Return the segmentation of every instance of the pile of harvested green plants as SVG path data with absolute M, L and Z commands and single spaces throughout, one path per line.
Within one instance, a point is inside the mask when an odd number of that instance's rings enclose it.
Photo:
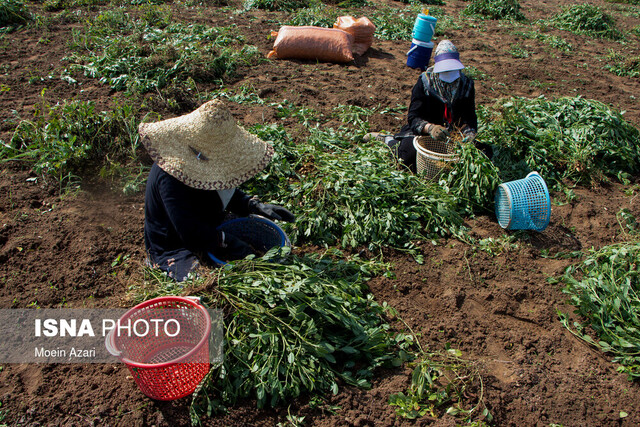
M 560 313 L 563 324 L 574 334 L 590 344 L 613 357 L 611 361 L 622 364 L 618 370 L 627 373 L 631 379 L 640 379 L 640 279 L 638 265 L 640 258 L 640 242 L 636 241 L 609 246 L 597 250 L 592 250 L 584 260 L 577 265 L 569 267 L 559 281 L 565 284 L 564 292 L 570 295 L 571 303 L 576 306 L 575 313 L 581 317 L 571 324 L 568 314 Z
M 624 119 L 623 114 L 598 101 L 586 99 L 581 97 L 549 99 L 542 96 L 534 99 L 516 98 L 497 101 L 494 106 L 480 109 L 482 125 L 479 134 L 479 140 L 493 145 L 496 149 L 492 160 L 499 169 L 503 180 L 521 179 L 529 171 L 538 171 L 550 186 L 558 190 L 568 185 L 600 182 L 613 178 L 626 183 L 629 177 L 640 172 L 640 131 Z
M 369 386 L 376 367 L 402 364 L 404 360 L 396 348 L 406 346 L 393 332 L 387 320 L 388 307 L 378 304 L 367 291 L 366 280 L 386 269 L 381 263 L 353 258 L 348 260 L 327 256 L 298 256 L 281 251 L 271 251 L 264 258 L 246 261 L 221 269 L 205 284 L 201 294 L 211 307 L 219 307 L 225 311 L 225 355 L 223 364 L 210 373 L 210 380 L 195 398 L 191 416 L 210 414 L 243 398 L 256 398 L 259 407 L 287 402 L 303 393 L 321 394 L 338 392 L 339 385 Z

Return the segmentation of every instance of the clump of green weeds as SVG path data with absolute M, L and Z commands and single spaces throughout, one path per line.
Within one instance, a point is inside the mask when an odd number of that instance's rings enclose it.
M 5 420 L 7 414 L 7 411 L 5 410 L 0 410 L 0 422 L 6 421 Z M 0 408 L 2 408 L 2 402 L 0 402 Z M 2 367 L 0 367 L 0 372 L 2 369 Z M 2 424 L 5 425 L 7 424 Z
M 616 27 L 615 19 L 604 11 L 599 7 L 588 3 L 584 3 L 563 7 L 561 12 L 552 17 L 550 22 L 558 28 L 578 34 L 584 34 L 596 38 L 603 38 L 617 40 L 624 38 L 622 34 Z
M 245 0 L 244 7 L 246 10 L 253 9 L 261 9 L 271 11 L 275 11 L 294 12 L 300 9 L 311 7 L 312 0 Z
M 554 49 L 567 53 L 571 52 L 573 48 L 571 44 L 564 39 L 555 35 L 545 34 L 544 32 L 536 31 L 528 31 L 530 32 L 521 33 L 524 37 L 541 41 L 549 46 Z
M 415 6 L 410 6 L 403 9 L 391 7 L 384 7 L 376 9 L 369 18 L 376 27 L 375 36 L 382 40 L 410 40 L 416 15 L 420 12 L 420 8 Z
M 520 10 L 520 6 L 518 0 L 471 0 L 469 4 L 463 11 L 464 14 L 499 20 L 506 19 L 523 20 L 524 16 Z
M 397 415 L 409 419 L 417 419 L 428 415 L 433 418 L 439 418 L 445 414 L 463 419 L 469 423 L 472 419 L 481 419 L 482 423 L 493 421 L 493 416 L 484 405 L 483 398 L 483 383 L 477 367 L 462 358 L 462 353 L 458 350 L 449 348 L 444 352 L 438 352 L 420 353 L 418 359 L 410 364 L 413 368 L 410 385 L 405 392 L 393 394 L 389 397 L 389 405 L 395 406 Z M 479 389 L 478 398 L 474 406 L 469 407 L 468 393 L 474 393 Z
M 321 114 L 312 108 L 308 107 L 298 107 L 289 101 L 285 99 L 283 102 L 270 104 L 275 108 L 277 118 L 296 118 L 299 122 L 305 126 L 310 126 L 312 123 L 317 124 L 319 117 L 320 119 Z
M 376 27 L 375 35 L 377 39 L 386 40 L 411 40 L 413 28 L 416 17 L 423 10 L 423 5 L 416 3 L 412 3 L 401 9 L 387 6 L 378 8 L 368 15 L 369 18 Z M 440 36 L 445 34 L 451 30 L 460 28 L 460 24 L 458 23 L 439 8 L 429 8 L 429 14 L 437 18 L 438 23 L 435 29 L 435 35 Z
M 635 78 L 640 77 L 640 56 L 634 56 L 626 55 L 611 49 L 606 56 L 607 64 L 603 67 L 617 76 Z
M 487 73 L 482 70 L 477 68 L 478 67 L 470 66 L 466 66 L 464 70 L 464 74 L 468 76 L 475 80 L 487 80 L 489 77 Z
M 586 259 L 579 264 L 569 267 L 560 279 L 565 285 L 564 292 L 570 295 L 572 304 L 576 306 L 575 313 L 585 320 L 577 321 L 570 325 L 567 314 L 559 313 L 563 324 L 574 334 L 603 351 L 613 355 L 613 362 L 622 364 L 620 371 L 625 372 L 633 379 L 640 379 L 640 278 L 638 264 L 640 257 L 640 243 L 634 242 L 609 246 L 596 251 L 592 251 Z M 592 329 L 596 336 L 592 337 L 587 328 Z
M 168 0 L 113 0 L 111 1 L 117 3 L 115 4 L 124 5 L 145 6 L 160 5 L 165 4 L 171 2 Z M 215 0 L 212 0 L 210 3 L 216 5 L 222 5 L 223 2 L 219 2 Z M 198 4 L 194 0 L 191 4 L 185 4 L 188 6 L 194 6 Z M 208 1 L 204 1 L 200 3 L 202 4 L 209 3 Z
M 527 49 L 516 43 L 511 45 L 508 52 L 515 58 L 527 58 L 531 55 L 529 51 Z
M 504 253 L 512 250 L 516 250 L 520 247 L 520 243 L 518 241 L 518 232 L 511 234 L 504 234 L 498 237 L 490 237 L 477 240 L 469 239 L 468 240 L 475 250 L 480 250 L 485 252 L 491 256 L 498 256 Z
M 428 415 L 434 418 L 439 418 L 445 414 L 470 422 L 475 419 L 483 425 L 487 422 L 491 422 L 493 417 L 484 403 L 483 398 L 484 388 L 482 378 L 476 366 L 468 361 L 462 359 L 462 354 L 459 350 L 451 348 L 449 344 L 445 344 L 445 351 L 426 351 L 408 324 L 391 308 L 390 312 L 404 325 L 407 332 L 400 332 L 396 338 L 402 338 L 404 345 L 400 347 L 408 354 L 409 366 L 413 367 L 410 384 L 406 391 L 393 394 L 389 396 L 389 404 L 396 407 L 396 414 L 406 419 L 417 419 Z M 468 399 L 469 393 L 478 399 Z M 415 347 L 418 351 L 410 351 Z M 482 407 L 483 411 L 478 413 Z
M 116 90 L 143 93 L 173 85 L 186 84 L 190 81 L 199 82 L 221 81 L 232 76 L 241 63 L 254 63 L 258 57 L 257 48 L 243 44 L 243 39 L 233 25 L 228 27 L 209 27 L 202 25 L 171 24 L 164 10 L 149 6 L 143 9 L 142 19 L 134 19 L 121 10 L 105 12 L 86 24 L 82 30 L 74 31 L 71 46 L 75 52 L 65 59 L 72 63 L 70 69 L 82 71 L 86 76 L 98 79 Z
M 121 191 L 125 195 L 132 195 L 140 192 L 145 188 L 146 180 L 150 170 L 149 166 L 137 163 L 132 159 L 125 162 L 114 160 L 108 155 L 99 170 L 98 174 L 101 178 L 109 180 L 113 183 L 114 187 Z
M 445 4 L 444 0 L 417 0 L 424 5 L 441 5 L 441 6 L 445 5 Z M 412 3 L 412 1 L 410 0 L 400 0 L 404 3 Z
M 436 26 L 434 35 L 437 37 L 448 37 L 451 33 L 451 31 L 457 30 L 461 30 L 463 26 L 462 22 L 454 16 L 446 13 L 442 10 L 438 8 L 430 8 L 429 10 L 432 15 L 436 16 L 438 20 Z
M 614 3 L 629 4 L 634 5 L 640 5 L 640 0 L 604 0 L 611 3 Z
M 331 28 L 335 22 L 337 18 L 343 14 L 339 9 L 329 5 L 322 4 L 299 9 L 289 15 L 286 25 L 303 26 L 314 26 Z
M 590 183 L 612 177 L 625 181 L 629 175 L 640 171 L 640 131 L 624 119 L 621 113 L 598 101 L 577 97 L 550 100 L 542 96 L 534 99 L 514 98 L 499 101 L 491 111 L 483 108 L 479 109 L 480 123 L 479 140 L 492 144 L 494 148 L 493 162 L 499 168 L 503 180 L 521 179 L 530 171 L 538 171 L 551 187 L 561 188 L 564 179 L 576 182 Z
M 377 262 L 353 258 L 348 260 L 336 251 L 321 255 L 296 256 L 281 250 L 272 250 L 264 258 L 243 260 L 219 269 L 210 281 L 198 293 L 210 307 L 222 309 L 225 314 L 225 355 L 223 364 L 213 371 L 203 388 L 194 398 L 191 410 L 192 418 L 196 422 L 204 415 L 210 415 L 241 399 L 255 398 L 258 407 L 273 406 L 305 394 L 318 395 L 338 392 L 340 382 L 360 387 L 369 387 L 375 368 L 403 363 L 395 349 L 397 341 L 386 320 L 386 308 L 375 301 L 365 285 L 368 279 L 388 268 Z
M 234 90 L 230 90 L 227 88 L 220 89 L 213 94 L 213 97 L 220 98 L 220 97 L 225 98 L 232 102 L 240 104 L 252 104 L 265 105 L 265 100 L 260 97 L 256 89 L 253 85 L 240 85 Z
M 623 207 L 616 215 L 617 220 L 619 224 L 623 235 L 629 238 L 633 238 L 637 237 L 640 233 L 640 224 L 635 216 L 627 209 Z
M 142 273 L 142 277 L 131 284 L 128 288 L 128 293 L 127 298 L 134 304 L 138 304 L 150 299 L 167 296 L 184 295 L 193 295 L 196 289 L 200 289 L 211 274 L 202 272 L 198 275 L 191 273 L 187 276 L 187 279 L 181 282 L 177 282 L 160 269 L 143 266 L 141 269 Z
M 368 0 L 342 0 L 337 3 L 337 6 L 341 8 L 361 8 L 369 6 L 373 6 L 372 2 Z
M 32 120 L 22 120 L 18 125 L 9 143 L 0 148 L 0 158 L 3 162 L 12 161 L 26 161 L 36 173 L 50 175 L 62 182 L 79 175 L 109 161 L 127 164 L 137 160 L 137 151 L 139 144 L 137 132 L 138 123 L 133 107 L 129 105 L 118 105 L 110 111 L 97 111 L 94 102 L 72 101 L 51 106 L 44 102 L 37 105 Z
M 0 0 L 0 32 L 7 32 L 11 31 L 17 27 L 26 24 L 32 20 L 32 15 L 27 6 L 21 0 Z
M 355 129 L 355 131 L 365 135 L 370 129 L 369 122 L 369 118 L 375 113 L 375 109 L 352 105 L 344 105 L 342 104 L 337 106 L 333 110 L 333 116 L 340 120 L 344 123 L 347 124 L 350 129 Z
M 163 29 L 169 26 L 173 21 L 173 13 L 169 5 L 163 5 L 143 4 L 137 7 L 138 12 L 140 12 L 140 19 L 149 26 Z
M 45 0 L 43 4 L 44 9 L 48 11 L 52 11 L 71 10 L 76 9 L 82 7 L 93 7 L 108 4 L 108 0 Z

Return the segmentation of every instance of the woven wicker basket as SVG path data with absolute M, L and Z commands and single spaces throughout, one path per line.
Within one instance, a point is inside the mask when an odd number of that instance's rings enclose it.
M 414 139 L 414 147 L 416 150 L 416 169 L 418 174 L 422 175 L 431 180 L 437 177 L 442 171 L 451 167 L 451 162 L 458 162 L 460 158 L 456 155 L 455 144 L 450 142 L 437 141 L 429 136 L 416 136 Z

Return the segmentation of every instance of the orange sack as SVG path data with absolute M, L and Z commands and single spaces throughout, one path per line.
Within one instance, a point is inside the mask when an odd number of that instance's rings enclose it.
M 277 35 L 274 44 L 273 49 L 267 56 L 268 58 L 291 59 L 312 59 L 327 62 L 336 62 L 341 63 L 353 61 L 352 47 L 353 43 L 353 36 L 347 32 L 339 29 L 308 26 L 282 26 L 277 33 L 272 32 L 272 36 Z
M 342 16 L 338 18 L 332 27 L 343 30 L 349 33 L 354 37 L 354 41 L 352 49 L 353 54 L 358 55 L 362 55 L 372 46 L 374 34 L 376 27 L 368 18 L 364 17 L 356 19 L 351 16 Z

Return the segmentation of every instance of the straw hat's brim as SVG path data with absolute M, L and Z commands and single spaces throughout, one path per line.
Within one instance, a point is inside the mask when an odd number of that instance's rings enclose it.
M 193 112 L 186 115 L 154 123 L 140 124 L 139 133 L 143 144 L 151 157 L 163 170 L 190 187 L 208 190 L 222 190 L 236 187 L 251 178 L 266 167 L 274 154 L 273 147 L 238 126 L 227 109 L 220 101 L 210 101 Z

